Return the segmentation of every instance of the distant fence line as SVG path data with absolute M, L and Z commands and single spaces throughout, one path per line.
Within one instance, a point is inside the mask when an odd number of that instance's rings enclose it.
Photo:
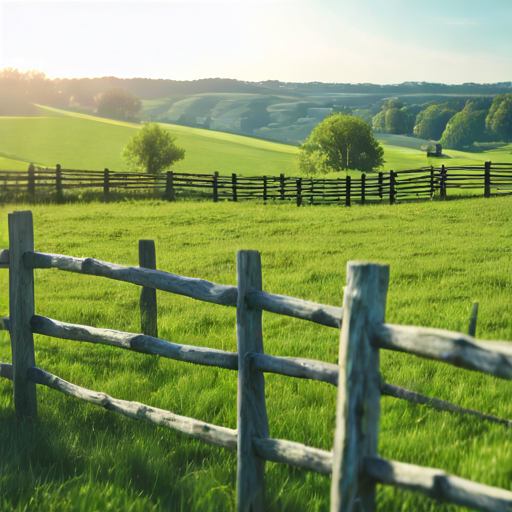
M 294 201 L 297 205 L 341 203 L 349 206 L 354 202 L 363 204 L 387 201 L 391 204 L 402 201 L 429 199 L 436 197 L 444 199 L 450 196 L 458 196 L 462 190 L 473 190 L 486 196 L 512 194 L 512 163 L 486 163 L 478 166 L 430 167 L 408 170 L 362 174 L 358 179 L 350 176 L 332 179 L 278 176 L 261 176 L 247 177 L 234 174 L 230 175 L 178 173 L 171 171 L 161 174 L 119 172 L 107 170 L 95 171 L 64 169 L 59 165 L 54 169 L 36 167 L 31 164 L 26 172 L 0 171 L 0 188 L 5 198 L 25 197 L 31 199 L 41 198 L 44 194 L 53 193 L 58 202 L 64 200 L 64 190 L 94 190 L 102 192 L 105 200 L 109 200 L 111 191 L 156 193 L 171 202 L 183 197 L 201 196 L 217 202 L 221 200 L 240 201 L 256 199 L 266 201 Z
M 441 470 L 379 458 L 378 453 L 381 396 L 386 395 L 428 405 L 440 410 L 465 414 L 509 425 L 508 421 L 469 410 L 382 382 L 378 352 L 383 349 L 407 353 L 512 381 L 512 350 L 499 343 L 483 342 L 462 334 L 444 330 L 388 324 L 384 323 L 390 266 L 354 261 L 347 263 L 347 281 L 341 308 L 262 291 L 262 266 L 259 252 L 242 250 L 237 253 L 237 286 L 229 286 L 142 267 L 129 267 L 93 259 L 35 252 L 32 213 L 25 211 L 9 214 L 9 249 L 0 252 L 0 268 L 9 268 L 9 318 L 0 318 L 0 328 L 9 331 L 12 349 L 12 364 L 0 363 L 0 376 L 13 381 L 14 405 L 18 419 L 37 417 L 36 383 L 122 415 L 183 433 L 209 444 L 237 451 L 237 512 L 265 512 L 265 461 L 283 463 L 331 476 L 331 512 L 376 512 L 376 483 L 422 493 L 434 499 L 486 512 L 504 512 L 512 510 L 512 492 L 449 475 Z M 141 403 L 122 400 L 72 384 L 36 366 L 33 334 L 96 344 L 102 344 L 190 363 L 238 371 L 237 429 L 210 424 Z M 34 314 L 34 269 L 52 269 L 118 280 L 142 286 L 141 299 L 145 288 L 179 294 L 198 300 L 236 308 L 237 352 L 181 345 L 158 338 L 156 322 L 156 300 L 141 300 L 143 334 L 129 333 L 63 322 Z M 333 451 L 322 450 L 299 443 L 270 437 L 266 402 L 264 373 L 321 381 L 338 387 Z M 264 354 L 262 311 L 303 319 L 340 330 L 339 364 L 302 358 Z M 140 263 L 155 267 L 154 244 L 142 240 L 139 251 Z M 147 322 L 147 309 L 154 320 Z

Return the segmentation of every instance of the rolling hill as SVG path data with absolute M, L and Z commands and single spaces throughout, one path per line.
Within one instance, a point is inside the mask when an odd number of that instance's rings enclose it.
M 129 137 L 135 134 L 142 125 L 108 119 L 47 107 L 39 107 L 39 115 L 32 117 L 0 117 L 0 170 L 25 170 L 30 162 L 43 166 L 54 167 L 58 162 L 65 168 L 100 170 L 106 168 L 123 171 L 126 167 L 121 152 Z M 186 149 L 186 158 L 174 167 L 175 171 L 189 173 L 212 173 L 216 171 L 222 174 L 260 175 L 297 174 L 295 159 L 298 149 L 293 146 L 242 135 L 172 124 L 162 123 L 162 127 L 170 130 L 177 138 L 177 144 Z M 445 150 L 443 159 L 429 158 L 419 149 L 426 141 L 405 136 L 386 134 L 377 134 L 385 149 L 385 160 L 384 171 L 417 168 L 431 165 L 438 166 L 478 165 L 487 160 L 498 162 L 512 162 L 512 145 L 498 144 L 477 146 L 474 152 Z

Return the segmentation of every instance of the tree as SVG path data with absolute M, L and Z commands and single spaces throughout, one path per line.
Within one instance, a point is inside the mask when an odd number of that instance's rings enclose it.
M 382 147 L 374 137 L 371 129 L 363 120 L 350 116 L 339 114 L 333 114 L 318 124 L 304 143 L 300 145 L 298 160 L 299 169 L 304 174 L 309 175 L 334 171 L 341 171 L 347 169 L 356 169 L 367 172 L 382 166 L 384 162 L 383 157 L 384 151 Z
M 373 117 L 372 124 L 373 128 L 376 132 L 385 133 L 386 131 L 386 112 L 383 110 L 377 114 Z
M 419 138 L 429 140 L 440 140 L 449 120 L 458 112 L 452 108 L 448 108 L 448 103 L 432 105 L 418 114 L 414 128 L 414 134 Z
M 410 112 L 403 102 L 396 98 L 392 98 L 383 103 L 381 112 L 375 115 L 372 122 L 373 129 L 378 132 L 396 134 L 401 134 L 412 133 L 415 116 Z
M 123 89 L 118 87 L 115 87 L 107 91 L 96 96 L 94 99 L 97 105 L 97 112 L 99 116 L 123 120 L 128 119 L 135 119 L 136 115 L 140 112 L 142 105 L 140 98 Z
M 494 99 L 486 119 L 486 127 L 492 137 L 504 142 L 512 142 L 512 94 L 508 93 L 508 94 L 499 95 Z
M 485 122 L 487 110 L 474 110 L 475 104 L 468 102 L 463 110 L 452 117 L 448 123 L 440 141 L 443 146 L 447 148 L 460 150 L 471 145 L 476 141 L 480 141 L 484 138 L 485 130 Z
M 130 138 L 122 153 L 124 157 L 128 160 L 129 166 L 133 169 L 146 171 L 151 174 L 155 174 L 163 171 L 177 161 L 182 160 L 185 154 L 185 150 L 175 145 L 175 137 L 168 131 L 163 129 L 156 123 L 148 123 L 135 135 Z

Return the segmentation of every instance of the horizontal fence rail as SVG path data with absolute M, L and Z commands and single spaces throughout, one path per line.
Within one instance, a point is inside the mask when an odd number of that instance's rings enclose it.
M 389 275 L 389 267 L 361 262 L 348 262 L 343 308 L 335 307 L 269 293 L 261 289 L 261 259 L 257 251 L 239 251 L 237 258 L 238 286 L 227 286 L 141 267 L 129 267 L 91 259 L 34 252 L 31 212 L 15 212 L 9 216 L 10 248 L 0 252 L 0 261 L 10 272 L 10 316 L 0 320 L 0 329 L 10 332 L 13 351 L 13 364 L 0 363 L 0 376 L 13 381 L 17 417 L 36 416 L 35 385 L 42 385 L 78 399 L 134 419 L 177 431 L 211 445 L 237 451 L 237 511 L 242 512 L 263 512 L 266 508 L 264 496 L 264 461 L 283 463 L 331 476 L 331 512 L 375 511 L 376 482 L 422 493 L 434 499 L 489 512 L 512 510 L 512 492 L 483 485 L 450 475 L 439 469 L 427 468 L 379 458 L 377 454 L 381 396 L 388 396 L 427 406 L 439 411 L 461 414 L 509 426 L 510 421 L 474 411 L 380 381 L 379 349 L 404 352 L 505 379 L 512 379 L 512 347 L 495 342 L 480 341 L 471 336 L 439 329 L 384 324 L 384 314 Z M 125 401 L 68 382 L 35 366 L 33 334 L 68 340 L 107 345 L 184 362 L 238 371 L 238 409 L 236 430 L 207 423 L 137 402 Z M 35 268 L 51 268 L 120 280 L 151 289 L 158 289 L 207 302 L 237 307 L 237 352 L 178 344 L 153 336 L 67 323 L 37 315 L 33 310 L 33 272 Z M 265 372 L 323 382 L 337 387 L 338 398 L 333 451 L 326 451 L 287 440 L 270 438 L 265 395 Z M 341 329 L 339 364 L 296 357 L 281 357 L 263 353 L 262 314 L 263 310 Z M 141 301 L 141 326 L 145 317 L 142 308 L 156 308 L 156 304 Z M 149 328 L 156 331 L 156 314 L 154 310 L 154 325 Z M 140 244 L 141 255 L 149 246 Z
M 107 170 L 101 171 L 69 170 L 57 165 L 55 169 L 35 167 L 31 164 L 27 172 L 0 171 L 0 191 L 6 199 L 35 199 L 43 194 L 54 194 L 58 202 L 64 199 L 64 192 L 76 190 L 98 192 L 108 201 L 114 191 L 121 194 L 134 193 L 162 197 L 172 202 L 182 197 L 192 197 L 235 202 L 248 200 L 277 201 L 293 201 L 299 206 L 307 204 L 341 204 L 349 206 L 353 203 L 367 204 L 384 201 L 389 203 L 461 196 L 461 191 L 471 191 L 487 196 L 512 194 L 512 163 L 496 163 L 486 162 L 482 165 L 426 167 L 399 171 L 362 173 L 360 177 L 347 176 L 343 178 L 328 179 L 319 177 L 259 176 L 247 177 L 235 174 L 225 176 L 217 174 L 189 174 L 170 171 L 162 174 L 152 174 L 119 172 Z
M 441 502 L 449 502 L 477 510 L 497 512 L 508 512 L 512 503 L 512 492 L 480 484 L 448 474 L 441 470 L 381 459 L 377 457 L 364 457 L 364 474 L 380 483 L 422 493 Z M 33 382 L 50 388 L 72 397 L 120 414 L 129 418 L 176 431 L 211 445 L 231 450 L 237 450 L 237 431 L 200 421 L 136 402 L 115 399 L 105 393 L 93 391 L 71 383 L 33 366 L 27 373 L 29 379 Z M 273 462 L 282 463 L 327 475 L 332 475 L 333 457 L 332 453 L 291 441 L 266 438 L 253 438 L 254 450 L 262 459 Z M 0 366 L 0 376 L 12 380 L 12 365 L 3 363 Z

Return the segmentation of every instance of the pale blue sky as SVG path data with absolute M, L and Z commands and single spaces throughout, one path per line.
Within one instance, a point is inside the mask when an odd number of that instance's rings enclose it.
M 167 78 L 179 80 L 218 77 L 256 81 L 268 79 L 299 81 L 396 83 L 410 80 L 451 83 L 512 81 L 512 0 L 317 0 L 311 1 L 281 0 L 220 0 L 100 1 L 66 0 L 55 1 L 0 0 L 0 68 L 11 66 L 21 69 L 41 69 L 51 77 L 105 76 Z

